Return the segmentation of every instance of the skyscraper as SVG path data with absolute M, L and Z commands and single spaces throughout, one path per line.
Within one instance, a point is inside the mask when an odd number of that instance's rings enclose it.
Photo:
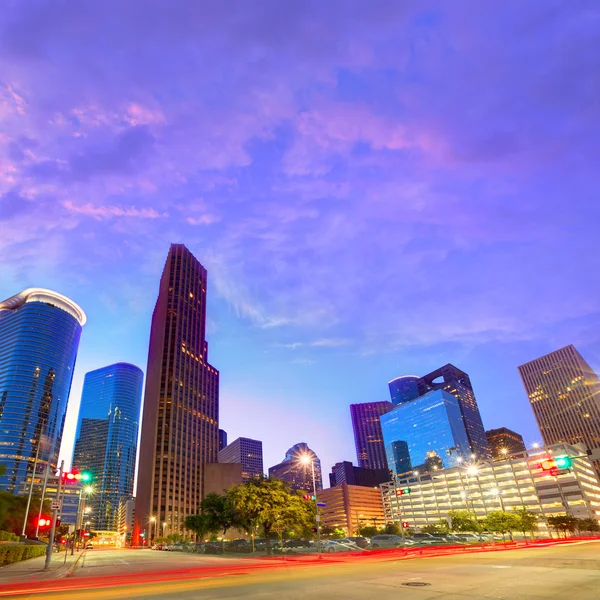
M 369 469 L 354 466 L 351 462 L 347 461 L 335 463 L 329 476 L 330 487 L 334 487 L 343 483 L 365 487 L 376 487 L 380 484 L 389 481 L 389 472 L 385 469 Z
M 122 500 L 132 496 L 133 489 L 143 378 L 142 369 L 127 363 L 117 363 L 87 373 L 85 377 L 77 427 L 73 466 L 81 471 L 90 471 L 94 478 L 94 494 L 89 497 L 86 503 L 93 509 L 88 518 L 97 530 L 117 531 L 119 506 Z
M 360 467 L 375 469 L 388 469 L 387 462 L 380 421 L 380 416 L 395 408 L 391 402 L 382 401 L 349 405 L 350 409 L 354 434 L 357 458 Z
M 465 373 L 451 364 L 448 364 L 420 378 L 417 384 L 420 397 L 431 391 L 438 390 L 444 390 L 457 398 L 464 423 L 471 451 L 480 460 L 488 460 L 491 456 L 486 435 L 469 376 Z
M 518 367 L 520 375 L 527 393 L 545 445 L 564 443 L 573 444 L 583 444 L 590 450 L 600 449 L 600 380 L 597 375 L 574 347 L 569 345 Z M 596 468 L 600 471 L 600 461 L 595 461 Z
M 505 458 L 526 451 L 525 444 L 521 435 L 505 427 L 485 431 L 492 456 L 492 458 L 497 459 Z
M 443 468 L 453 467 L 471 455 L 471 449 L 458 401 L 452 394 L 440 389 L 434 390 L 415 400 L 401 404 L 391 411 L 381 416 L 381 424 L 388 463 L 396 475 L 414 470 L 422 473 Z
M 203 492 L 204 463 L 217 463 L 218 440 L 219 372 L 208 363 L 208 345 L 206 339 L 206 305 L 207 271 L 184 245 L 172 244 L 161 278 L 158 298 L 152 318 L 142 424 L 135 520 L 134 545 L 139 545 L 139 534 L 148 528 L 149 519 L 154 518 L 162 524 L 165 534 L 182 533 L 185 517 L 199 513 Z
M 392 403 L 397 405 L 416 399 L 419 395 L 419 389 L 418 387 L 419 377 L 415 376 L 401 376 L 391 380 L 388 384 Z
M 263 462 L 262 441 L 246 438 L 238 438 L 219 452 L 218 457 L 219 463 L 240 463 L 242 466 L 242 481 L 245 483 L 252 479 L 259 478 L 264 475 Z
M 224 429 L 220 429 L 218 430 L 219 442 L 219 448 L 218 446 L 219 451 L 223 450 L 227 445 L 227 433 Z
M 321 464 L 319 459 L 315 452 L 309 448 L 305 442 L 300 442 L 288 450 L 282 463 L 269 468 L 269 477 L 280 479 L 288 483 L 293 490 L 300 490 L 312 493 L 313 489 L 312 470 L 310 464 L 306 465 L 300 459 L 307 454 L 311 458 L 314 468 L 316 490 L 322 489 L 322 477 Z
M 6 469 L 0 480 L 0 490 L 17 493 L 22 483 L 33 474 L 34 463 L 39 471 L 47 467 L 56 470 L 67 405 L 81 333 L 86 317 L 81 308 L 67 297 L 46 289 L 30 288 L 0 303 L 0 428 L 2 444 L 0 463 Z

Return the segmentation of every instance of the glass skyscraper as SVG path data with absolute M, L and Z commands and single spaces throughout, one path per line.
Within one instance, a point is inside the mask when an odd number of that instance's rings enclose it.
M 81 333 L 86 317 L 81 308 L 71 300 L 53 291 L 37 288 L 30 288 L 0 303 L 0 464 L 6 468 L 0 479 L 0 489 L 14 493 L 32 476 L 37 455 L 37 473 L 48 466 L 56 471 L 67 405 Z
M 293 490 L 305 491 L 311 493 L 313 492 L 313 488 L 312 469 L 310 464 L 304 464 L 301 459 L 306 455 L 310 457 L 314 467 L 315 481 L 315 486 L 317 490 L 322 489 L 322 473 L 320 460 L 314 451 L 310 449 L 305 442 L 300 442 L 289 449 L 286 453 L 284 460 L 279 464 L 269 468 L 269 477 L 280 479 L 288 483 Z
M 398 405 L 416 398 L 419 397 L 419 389 L 418 387 L 419 377 L 415 376 L 400 376 L 390 381 L 388 384 L 392 403 Z
M 93 509 L 88 518 L 97 530 L 118 531 L 118 513 L 120 502 L 133 494 L 138 431 L 143 381 L 143 372 L 137 367 L 127 363 L 118 363 L 86 373 L 79 412 L 73 462 L 73 468 L 92 472 L 94 492 L 87 499 L 85 503 Z
M 350 409 L 358 463 L 360 467 L 372 469 L 388 469 L 380 421 L 380 416 L 392 410 L 395 406 L 391 402 L 381 401 L 349 405 Z
M 470 444 L 457 399 L 451 394 L 443 390 L 434 390 L 417 399 L 400 405 L 380 417 L 382 431 L 389 467 L 396 474 L 413 470 L 424 472 L 456 466 L 461 458 L 467 459 L 471 453 Z M 408 448 L 409 462 L 405 455 Z

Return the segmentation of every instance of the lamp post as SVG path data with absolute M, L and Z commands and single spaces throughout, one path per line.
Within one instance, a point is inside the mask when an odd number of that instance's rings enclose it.
M 94 492 L 93 486 L 86 486 L 82 488 L 81 487 L 79 495 L 78 508 L 76 516 L 75 530 L 73 538 L 73 543 L 71 549 L 72 556 L 74 552 L 74 548 L 78 535 L 78 531 L 80 528 L 80 520 L 83 521 L 83 514 L 85 509 L 82 512 L 82 497 L 84 506 L 85 504 L 85 497 L 90 494 Z
M 315 517 L 317 529 L 317 543 L 319 558 L 321 558 L 321 549 L 320 526 L 320 515 L 316 491 L 316 482 L 314 468 L 314 460 L 309 454 L 305 454 L 300 457 L 300 462 L 306 466 L 310 463 L 311 467 L 313 488 L 313 493 L 315 505 L 316 513 Z

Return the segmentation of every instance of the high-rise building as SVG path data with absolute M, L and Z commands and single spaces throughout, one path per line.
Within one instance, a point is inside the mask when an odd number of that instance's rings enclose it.
M 262 441 L 246 438 L 238 438 L 219 452 L 218 457 L 219 463 L 240 463 L 242 466 L 242 481 L 245 483 L 252 479 L 260 478 L 264 475 L 263 464 Z
M 133 491 L 138 431 L 143 379 L 143 372 L 137 367 L 127 363 L 118 363 L 86 373 L 79 412 L 73 460 L 74 467 L 81 471 L 92 472 L 94 492 L 86 501 L 92 510 L 88 518 L 98 531 L 117 531 L 119 506 L 123 498 L 132 497 Z
M 352 421 L 358 463 L 360 467 L 372 469 L 388 469 L 387 461 L 380 421 L 380 417 L 396 407 L 390 402 L 382 401 L 349 405 Z
M 505 427 L 485 431 L 491 454 L 493 459 L 501 459 L 525 451 L 526 447 L 523 439 L 521 435 Z
M 134 535 L 134 545 L 140 545 L 139 535 L 147 526 L 149 519 L 154 518 L 162 523 L 165 535 L 183 533 L 185 517 L 199 513 L 203 494 L 204 463 L 217 463 L 218 440 L 219 372 L 208 363 L 208 345 L 206 339 L 206 307 L 207 271 L 184 245 L 172 244 L 161 278 L 158 298 L 152 318 L 141 434 Z
M 228 444 L 227 443 L 227 433 L 224 429 L 220 429 L 218 430 L 219 442 L 219 448 L 218 446 L 219 451 L 223 450 Z
M 415 376 L 400 376 L 390 381 L 388 384 L 392 403 L 397 405 L 416 399 L 419 395 L 419 389 L 418 385 L 419 381 L 419 377 Z
M 453 395 L 457 399 L 466 430 L 471 452 L 480 460 L 486 460 L 491 457 L 484 428 L 469 376 L 465 373 L 451 364 L 448 364 L 420 378 L 418 382 L 419 397 L 435 390 L 443 390 Z
M 388 463 L 394 473 L 403 473 L 409 471 L 411 468 L 411 462 L 408 444 L 405 440 L 396 440 L 390 443 Z
M 333 487 L 346 483 L 349 485 L 353 485 L 365 487 L 374 487 L 384 482 L 389 481 L 389 472 L 385 469 L 369 469 L 354 466 L 351 462 L 346 461 L 336 463 L 332 468 L 332 472 L 329 475 L 330 486 Z
M 6 469 L 0 477 L 0 490 L 17 493 L 24 481 L 48 467 L 56 471 L 68 400 L 81 333 L 86 317 L 81 308 L 67 297 L 46 289 L 30 288 L 0 303 L 0 426 L 2 449 L 0 453 L 0 464 Z
M 564 443 L 573 444 L 584 444 L 589 452 L 600 448 L 600 380 L 598 376 L 573 346 L 569 345 L 518 367 L 520 375 L 527 393 L 545 445 Z M 595 461 L 595 465 L 600 474 L 600 461 Z
M 397 475 L 414 470 L 422 473 L 454 466 L 471 455 L 469 442 L 457 399 L 450 393 L 440 389 L 434 390 L 415 400 L 399 405 L 393 410 L 381 416 L 381 425 L 389 464 L 392 471 Z M 397 448 L 402 448 L 402 461 L 397 461 Z M 406 447 L 408 451 L 410 462 L 407 470 Z
M 308 492 L 313 492 L 313 484 L 311 463 L 306 464 L 302 461 L 302 457 L 307 456 L 311 459 L 314 469 L 316 489 L 322 489 L 322 474 L 320 460 L 314 451 L 310 449 L 305 442 L 300 442 L 288 450 L 282 463 L 269 468 L 269 477 L 280 479 L 288 483 L 293 490 L 302 490 Z

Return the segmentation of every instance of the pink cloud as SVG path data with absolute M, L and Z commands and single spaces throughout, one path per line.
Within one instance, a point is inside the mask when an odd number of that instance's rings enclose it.
M 69 212 L 99 219 L 109 219 L 115 217 L 133 217 L 145 219 L 152 219 L 168 217 L 168 213 L 160 213 L 156 210 L 152 208 L 143 208 L 110 206 L 94 206 L 89 203 L 81 205 L 77 205 L 68 199 L 62 204 Z

